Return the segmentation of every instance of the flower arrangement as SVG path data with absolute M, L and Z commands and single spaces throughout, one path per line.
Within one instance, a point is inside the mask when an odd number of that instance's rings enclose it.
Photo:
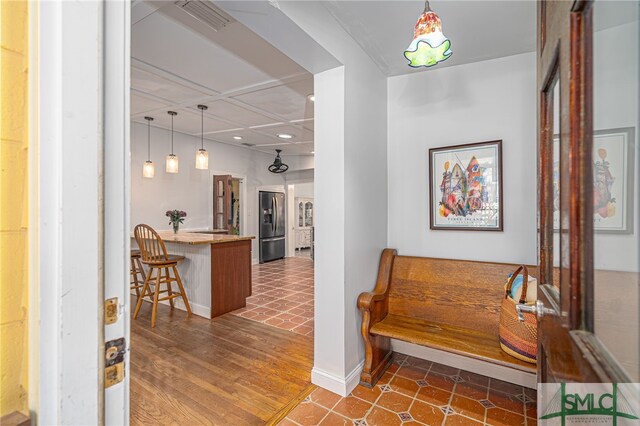
M 173 227 L 174 233 L 178 233 L 179 225 L 184 222 L 184 218 L 188 215 L 185 211 L 175 209 L 166 211 L 165 216 L 169 217 L 170 223 Z

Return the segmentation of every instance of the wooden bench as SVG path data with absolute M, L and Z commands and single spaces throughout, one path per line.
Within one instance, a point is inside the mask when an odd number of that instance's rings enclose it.
M 500 301 L 503 296 L 503 287 L 509 273 L 514 272 L 518 265 L 444 259 L 398 256 L 395 249 L 385 249 L 381 257 L 377 281 L 373 292 L 362 293 L 358 299 L 358 307 L 362 313 L 362 334 L 365 346 L 365 360 L 360 383 L 373 387 L 389 365 L 391 357 L 390 339 L 395 339 L 480 360 L 529 373 L 536 373 L 536 365 L 517 360 L 500 349 L 498 333 Z

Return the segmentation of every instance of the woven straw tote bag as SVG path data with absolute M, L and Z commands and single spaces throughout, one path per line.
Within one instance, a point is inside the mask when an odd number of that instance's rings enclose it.
M 504 296 L 502 300 L 500 311 L 499 338 L 501 347 L 506 353 L 519 359 L 531 363 L 536 363 L 537 357 L 537 319 L 535 313 L 523 312 L 524 321 L 520 321 L 516 309 L 516 304 L 534 305 L 535 301 L 526 301 L 527 288 L 528 282 L 528 268 L 524 265 L 520 265 L 508 280 L 504 288 Z M 521 272 L 523 276 L 523 281 L 521 295 L 519 301 L 514 300 L 511 296 L 511 291 L 513 283 L 516 278 Z

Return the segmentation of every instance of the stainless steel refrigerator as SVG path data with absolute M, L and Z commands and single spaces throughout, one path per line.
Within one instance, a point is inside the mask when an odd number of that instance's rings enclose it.
M 260 223 L 259 240 L 259 249 L 260 263 L 267 262 L 285 257 L 285 237 L 286 233 L 285 218 L 285 197 L 284 193 L 259 191 L 259 219 Z

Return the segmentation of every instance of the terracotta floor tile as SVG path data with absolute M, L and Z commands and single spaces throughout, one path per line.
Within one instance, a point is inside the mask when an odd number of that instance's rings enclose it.
M 454 393 L 466 397 L 478 400 L 485 399 L 487 398 L 488 391 L 486 387 L 474 383 L 466 382 L 461 382 L 456 384 L 454 391 Z
M 416 394 L 420 388 L 420 387 L 415 380 L 411 380 L 400 376 L 395 376 L 390 383 L 391 388 L 395 391 L 413 398 Z
M 414 366 L 408 365 L 402 365 L 396 374 L 403 377 L 413 380 L 421 380 L 425 378 L 427 372 L 423 369 Z
M 484 424 L 484 422 L 478 422 L 469 418 L 454 414 L 455 415 L 447 415 L 444 425 L 449 426 L 480 426 Z
M 429 385 L 437 387 L 448 391 L 452 391 L 454 387 L 455 383 L 451 378 L 434 373 L 429 372 L 425 379 Z
M 466 382 L 485 387 L 485 388 L 489 386 L 489 377 L 470 372 L 461 370 L 459 376 Z
M 378 380 L 377 385 L 381 385 L 388 384 L 391 380 L 393 378 L 393 374 L 388 372 L 385 372 L 382 377 Z
M 427 386 L 421 388 L 417 394 L 416 398 L 422 401 L 427 402 L 431 404 L 439 406 L 446 405 L 449 403 L 451 396 L 451 392 L 437 388 L 433 386 Z
M 436 363 L 433 363 L 431 367 L 430 372 L 434 372 L 443 375 L 451 376 L 456 375 L 458 374 L 460 370 L 456 368 Z
M 496 391 L 490 388 L 489 393 L 488 400 L 492 402 L 496 407 L 508 410 L 516 413 L 522 415 L 524 414 L 524 404 L 521 400 L 517 399 L 515 395 L 511 395 Z
M 407 357 L 406 361 L 409 365 L 417 367 L 425 370 L 429 370 L 433 364 L 431 361 L 429 361 L 422 359 L 409 356 L 410 357 Z
M 377 406 L 376 405 L 368 415 L 367 414 L 366 421 L 368 426 L 399 426 L 402 422 L 397 414 Z
M 352 396 L 347 397 L 342 399 L 333 409 L 333 411 L 346 417 L 350 419 L 359 419 L 363 418 L 371 407 L 371 404 L 359 399 Z
M 320 426 L 350 426 L 354 423 L 352 421 L 341 416 L 335 413 L 330 413 L 321 421 Z
M 505 393 L 510 394 L 514 394 L 512 395 L 518 394 L 518 395 L 523 393 L 523 387 L 521 386 L 495 379 L 491 378 L 489 386 L 491 390 L 496 390 Z
M 440 425 L 444 419 L 444 415 L 439 408 L 420 401 L 415 400 L 409 412 L 415 420 L 428 425 Z
M 361 385 L 359 385 L 350 393 L 354 396 L 369 402 L 373 403 L 377 400 L 381 393 L 382 393 L 378 385 L 371 389 Z
M 478 420 L 483 422 L 485 414 L 485 409 L 477 400 L 471 399 L 458 395 L 454 395 L 452 399 L 450 405 L 455 411 L 457 413 L 473 419 Z
M 283 323 L 283 320 L 281 319 L 276 318 L 272 317 L 264 321 L 264 323 L 270 325 L 277 326 Z
M 486 423 L 493 426 L 517 426 L 524 425 L 525 421 L 524 416 L 516 414 L 512 412 L 504 410 L 500 408 L 492 408 L 487 410 L 487 414 Z
M 313 300 L 314 296 L 313 263 L 309 258 L 294 257 L 254 266 L 252 267 L 253 295 L 247 299 L 248 307 L 231 313 L 248 319 L 260 322 L 283 329 L 289 330 L 302 335 L 313 336 L 314 323 L 308 323 L 314 316 Z M 288 324 L 270 319 L 275 317 L 282 320 L 289 320 L 294 324 Z M 304 324 L 306 327 L 297 327 Z
M 317 404 L 329 409 L 333 408 L 342 398 L 341 396 L 333 393 L 329 391 L 322 388 L 318 388 L 310 394 L 310 399 Z
M 297 426 L 297 424 L 287 418 L 284 418 L 280 423 L 279 421 L 278 426 Z
M 406 396 L 396 392 L 390 391 L 388 392 L 384 392 L 379 398 L 376 403 L 376 405 L 383 407 L 397 413 L 404 412 L 408 411 L 412 403 L 412 399 Z
M 288 418 L 303 426 L 314 426 L 319 424 L 323 418 L 327 415 L 329 411 L 313 403 L 301 403 L 289 413 Z

